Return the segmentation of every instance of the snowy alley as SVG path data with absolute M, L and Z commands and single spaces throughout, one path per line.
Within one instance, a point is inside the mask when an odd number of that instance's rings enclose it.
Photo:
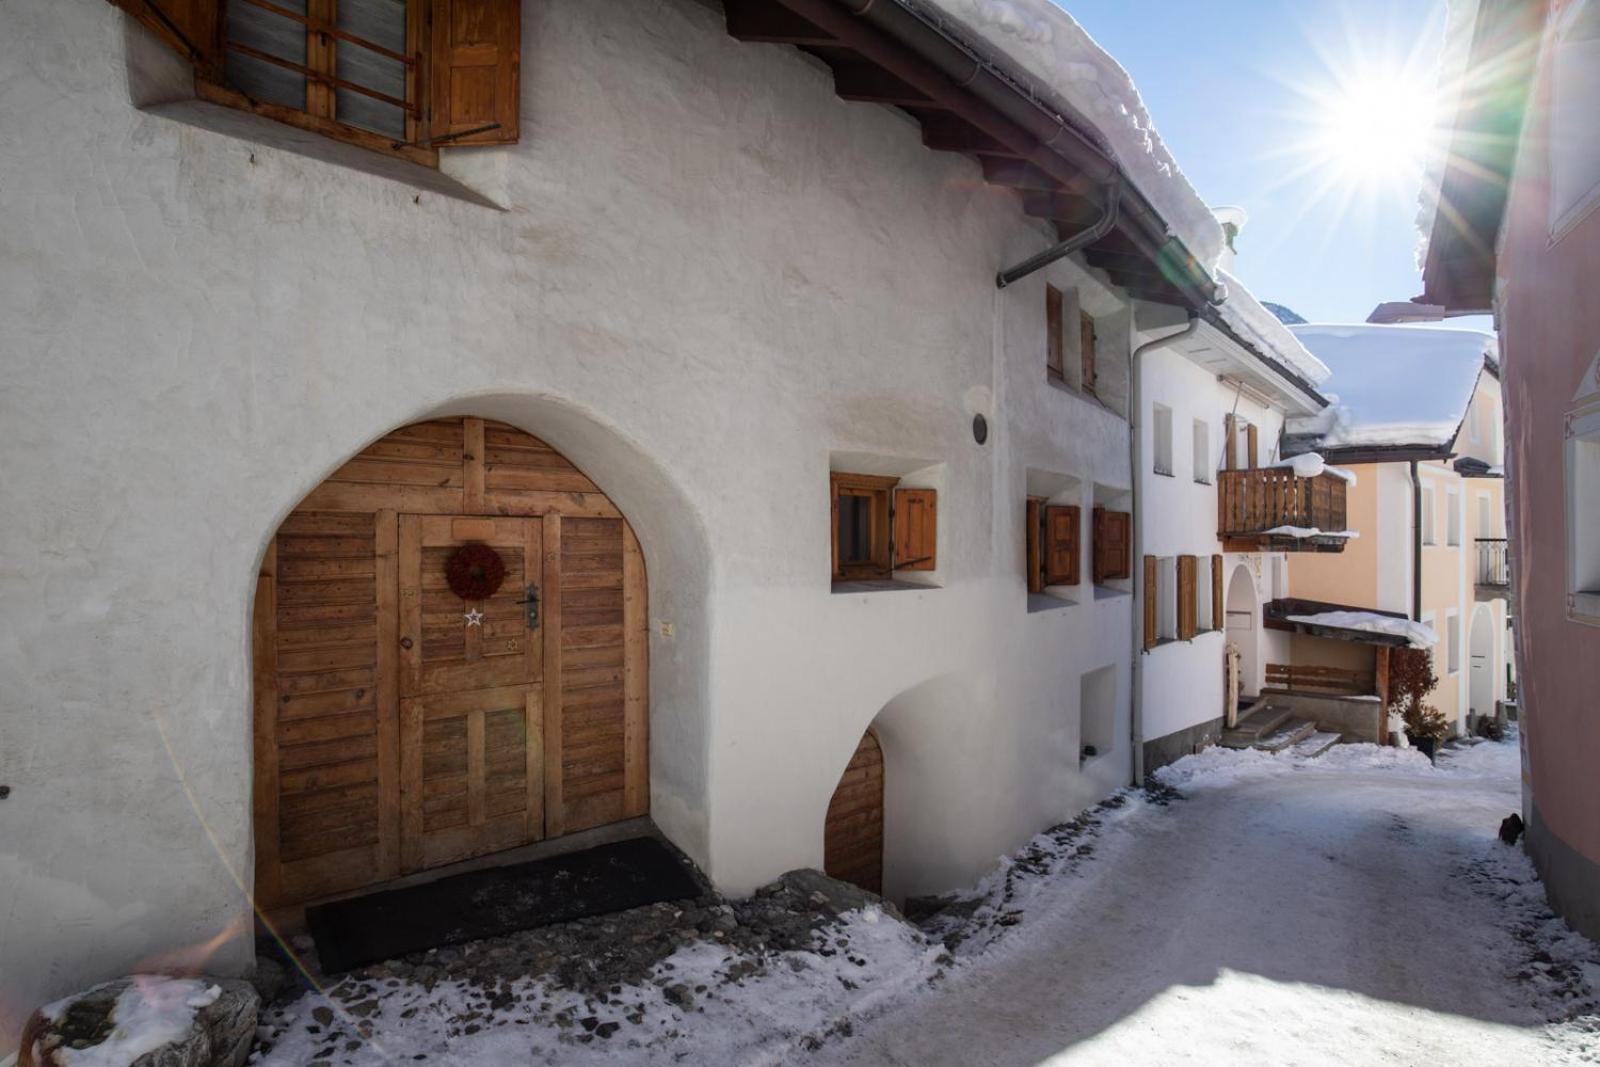
M 497 991 L 379 975 L 345 982 L 267 1013 L 258 1062 L 375 1064 L 424 1058 L 436 1063 L 536 1062 L 939 1063 L 1600 1063 L 1600 949 L 1550 916 L 1526 858 L 1494 838 L 1500 819 L 1516 805 L 1518 750 L 1514 740 L 1445 751 L 1436 769 L 1414 751 L 1341 745 L 1317 761 L 1214 748 L 1178 763 L 1160 775 L 1178 794 L 1125 792 L 1087 817 L 1040 836 L 919 934 L 870 908 L 852 912 L 816 943 L 848 949 L 747 955 L 701 939 L 678 949 L 641 983 L 592 998 L 523 978 Z

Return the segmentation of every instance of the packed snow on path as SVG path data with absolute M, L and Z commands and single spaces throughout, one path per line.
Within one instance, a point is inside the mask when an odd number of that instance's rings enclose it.
M 335 987 L 267 1013 L 261 1064 L 653 1063 L 1072 1064 L 1600 1063 L 1600 949 L 1550 914 L 1528 860 L 1495 839 L 1500 820 L 1519 806 L 1519 758 L 1515 741 L 1444 751 L 1436 768 L 1415 751 L 1340 745 L 1318 760 L 1212 748 L 1164 769 L 1150 792 L 1126 790 L 1076 819 L 1041 834 L 916 929 L 874 908 L 849 913 L 808 952 L 773 953 L 759 965 L 707 941 L 688 944 L 660 964 L 663 976 L 696 990 L 691 1004 L 678 1003 L 654 983 L 622 987 L 600 1002 L 528 978 L 500 991 L 399 981 L 359 1003 Z

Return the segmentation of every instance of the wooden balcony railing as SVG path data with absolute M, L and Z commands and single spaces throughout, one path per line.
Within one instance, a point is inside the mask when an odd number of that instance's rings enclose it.
M 1498 588 L 1505 588 L 1509 586 L 1509 570 L 1507 550 L 1507 540 L 1503 538 L 1477 538 L 1476 542 L 1477 552 L 1477 585 Z
M 1294 692 L 1307 692 L 1346 695 L 1367 695 L 1377 692 L 1375 675 L 1348 669 L 1324 666 L 1292 665 L 1269 663 L 1266 668 L 1266 683 L 1269 687 Z
M 1342 552 L 1346 538 L 1326 536 L 1347 531 L 1346 480 L 1326 472 L 1311 478 L 1297 477 L 1291 467 L 1275 467 L 1244 470 L 1225 470 L 1218 473 L 1219 537 L 1230 551 L 1272 550 Z M 1282 526 L 1321 531 L 1319 536 L 1305 537 L 1267 533 Z

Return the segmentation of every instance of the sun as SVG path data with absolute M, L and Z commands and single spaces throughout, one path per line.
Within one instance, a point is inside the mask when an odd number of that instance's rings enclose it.
M 1377 182 L 1416 180 L 1432 150 L 1435 133 L 1434 88 L 1430 81 L 1404 69 L 1352 71 L 1311 96 L 1309 148 L 1320 166 L 1331 168 L 1342 180 L 1364 184 Z

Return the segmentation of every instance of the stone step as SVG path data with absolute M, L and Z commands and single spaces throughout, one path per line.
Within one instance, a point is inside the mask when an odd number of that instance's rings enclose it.
M 1341 741 L 1342 735 L 1337 733 L 1318 731 L 1312 734 L 1304 740 L 1293 745 L 1289 750 L 1291 755 L 1298 758 L 1310 759 L 1318 757 L 1330 749 Z
M 1276 732 L 1289 720 L 1291 712 L 1264 705 L 1254 710 L 1248 715 L 1240 719 L 1236 726 L 1225 730 L 1220 743 L 1229 748 L 1251 748 L 1264 737 Z
M 1295 720 L 1271 734 L 1257 741 L 1253 747 L 1266 752 L 1276 753 L 1304 741 L 1317 732 L 1314 722 Z

